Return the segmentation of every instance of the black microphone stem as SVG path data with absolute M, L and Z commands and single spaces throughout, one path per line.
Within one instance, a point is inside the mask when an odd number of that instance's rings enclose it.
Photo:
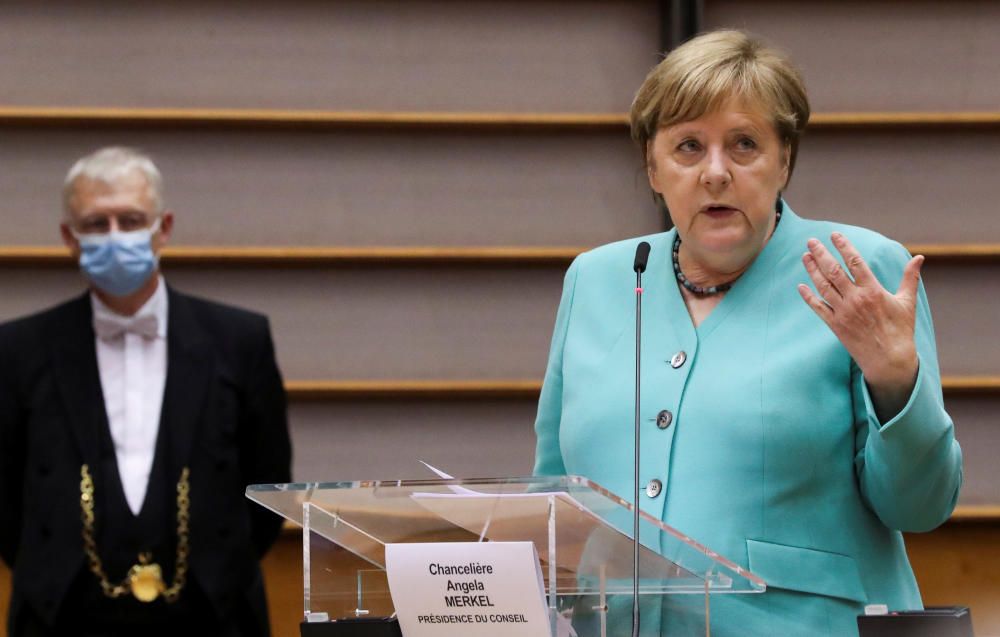
M 641 303 L 643 291 L 642 284 L 642 274 L 646 268 L 651 248 L 648 242 L 642 241 L 637 246 L 633 268 L 636 274 L 636 312 L 635 401 L 634 438 L 633 515 L 633 624 L 632 637 L 639 637 L 639 563 L 640 479 L 640 396 L 641 374 Z
M 633 542 L 633 624 L 632 637 L 639 637 L 639 554 L 640 468 L 640 397 L 641 325 L 642 273 L 645 268 L 645 262 L 642 268 L 636 268 L 636 338 L 635 403 L 634 434 L 634 457 Z

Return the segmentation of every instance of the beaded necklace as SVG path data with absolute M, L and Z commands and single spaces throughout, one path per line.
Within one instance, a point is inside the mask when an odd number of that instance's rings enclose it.
M 703 296 L 710 296 L 728 291 L 739 277 L 728 282 L 708 287 L 701 287 L 691 283 L 681 269 L 679 262 L 679 250 L 681 243 L 681 239 L 679 233 L 677 233 L 674 240 L 672 250 L 672 257 L 674 274 L 683 287 L 696 295 Z M 783 204 L 779 198 L 776 208 L 776 213 L 775 226 L 772 235 L 780 221 L 783 209 Z

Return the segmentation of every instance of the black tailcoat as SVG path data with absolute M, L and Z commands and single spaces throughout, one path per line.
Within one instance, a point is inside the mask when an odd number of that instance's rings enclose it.
M 172 575 L 177 482 L 184 466 L 190 468 L 190 586 L 217 621 L 249 627 L 260 635 L 267 635 L 267 610 L 258 560 L 280 533 L 281 518 L 244 498 L 246 484 L 290 481 L 290 452 L 284 391 L 266 317 L 186 295 L 168 289 L 167 373 L 153 476 L 144 509 L 160 513 L 170 549 L 158 557 Z M 81 581 L 92 587 L 96 579 L 87 570 L 81 536 L 80 469 L 85 462 L 92 468 L 97 492 L 120 494 L 120 486 L 96 468 L 108 466 L 108 424 L 100 382 L 89 293 L 47 311 L 0 326 L 0 556 L 14 571 L 9 625 L 12 637 L 33 632 L 20 626 L 30 617 L 32 625 L 55 625 L 73 604 Z M 118 520 L 98 495 L 97 525 L 105 531 Z M 118 547 L 101 546 L 111 561 Z M 108 572 L 109 579 L 116 584 L 125 574 Z

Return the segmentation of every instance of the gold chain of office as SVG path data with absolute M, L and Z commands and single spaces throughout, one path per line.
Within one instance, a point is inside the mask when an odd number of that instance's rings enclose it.
M 188 569 L 189 545 L 189 469 L 184 467 L 177 485 L 177 543 L 174 581 L 168 588 L 163 581 L 162 570 L 158 564 L 151 562 L 151 553 L 143 552 L 138 555 L 138 563 L 130 568 L 124 580 L 116 585 L 111 584 L 105 572 L 97 548 L 94 532 L 94 484 L 87 465 L 83 464 L 81 470 L 80 495 L 83 543 L 90 570 L 97 578 L 104 595 L 110 598 L 118 598 L 130 593 L 140 602 L 151 602 L 161 596 L 169 603 L 176 602 L 185 584 Z

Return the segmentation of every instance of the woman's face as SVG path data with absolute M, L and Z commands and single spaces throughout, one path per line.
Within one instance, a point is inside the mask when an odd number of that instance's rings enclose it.
M 776 197 L 787 181 L 789 150 L 780 140 L 770 120 L 757 110 L 745 108 L 740 102 L 729 101 L 720 109 L 697 118 L 660 129 L 648 146 L 648 173 L 651 187 L 663 196 L 675 225 L 690 256 L 720 272 L 735 271 L 747 265 L 763 248 L 773 228 Z

